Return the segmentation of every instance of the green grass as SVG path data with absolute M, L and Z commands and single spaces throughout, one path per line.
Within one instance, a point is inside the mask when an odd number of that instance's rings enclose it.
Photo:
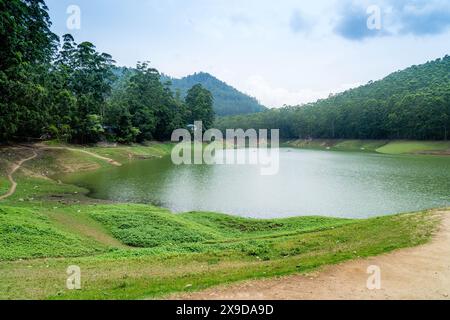
M 84 171 L 90 171 L 110 166 L 106 161 L 92 157 L 84 153 L 67 150 L 46 150 L 40 153 L 38 157 L 34 160 L 24 164 L 24 168 L 29 170 L 41 177 L 51 177 L 63 173 L 68 173 Z
M 164 156 L 171 153 L 170 152 L 173 146 L 173 145 L 169 143 L 154 143 L 147 146 L 140 145 L 126 146 L 112 147 L 108 148 L 102 147 L 97 147 L 89 148 L 89 151 L 94 152 L 102 156 L 110 158 L 122 163 L 130 161 L 130 160 L 151 158 Z
M 10 183 L 8 179 L 5 178 L 7 177 L 1 176 L 0 177 L 0 195 L 2 195 L 9 191 L 10 185 Z
M 333 147 L 338 150 L 349 151 L 360 151 L 373 152 L 379 148 L 387 144 L 389 142 L 382 140 L 346 140 L 338 143 Z
M 407 154 L 428 152 L 432 151 L 441 152 L 450 150 L 450 141 L 439 141 L 441 142 L 435 141 L 393 141 L 387 145 L 377 149 L 377 152 L 381 153 L 392 154 Z
M 441 153 L 450 151 L 450 141 L 396 141 L 374 140 L 330 140 L 318 139 L 309 141 L 305 140 L 301 140 L 289 141 L 282 143 L 282 146 L 287 147 L 322 150 L 343 151 L 374 152 L 389 154 L 404 154 L 427 153 Z
M 4 148 L 0 147 L 0 195 L 2 195 L 8 192 L 11 185 L 8 179 L 7 178 L 7 172 L 10 170 L 11 164 L 14 160 L 15 159 L 15 155 L 11 152 L 10 152 L 9 148 Z
M 58 206 L 58 202 L 52 203 L 47 202 L 49 197 L 54 197 L 61 201 L 65 198 L 74 197 L 88 192 L 88 190 L 71 185 L 61 184 L 52 180 L 49 180 L 17 174 L 16 173 L 15 178 L 18 184 L 16 193 L 2 202 L 0 204 L 4 203 L 13 205 L 28 206 L 36 203 L 40 205 L 53 205 Z
M 304 217 L 285 219 L 262 220 L 254 219 L 248 219 L 213 213 L 194 212 L 180 215 L 174 214 L 164 209 L 145 205 L 116 205 L 112 206 L 93 206 L 89 209 L 91 217 L 104 225 L 106 229 L 124 244 L 134 247 L 149 248 L 197 244 L 202 243 L 206 245 L 213 244 L 238 242 L 249 239 L 260 240 L 266 238 L 284 237 L 309 232 L 315 232 L 356 222 L 353 220 L 317 217 Z
M 63 231 L 53 224 L 51 220 L 46 215 L 41 213 L 37 210 L 28 209 L 17 207 L 10 207 L 0 206 L 0 248 L 0 260 L 14 260 L 28 258 L 53 257 L 65 257 L 85 255 L 96 253 L 100 251 L 100 246 L 93 242 Z
M 93 218 L 104 225 L 112 234 L 124 244 L 135 247 L 152 247 L 163 246 L 168 244 L 175 245 L 186 243 L 192 243 L 201 242 L 214 239 L 214 235 L 200 226 L 185 219 L 166 210 L 150 206 L 128 205 L 116 205 L 112 206 L 95 206 L 90 211 Z
M 170 143 L 148 143 L 145 145 L 124 145 L 105 147 L 95 146 L 89 147 L 85 147 L 61 144 L 56 141 L 49 141 L 44 144 L 56 148 L 66 147 L 74 150 L 46 150 L 45 155 L 39 158 L 42 162 L 40 165 L 37 160 L 35 163 L 37 167 L 43 168 L 58 169 L 57 172 L 66 171 L 85 171 L 97 169 L 99 167 L 106 167 L 111 166 L 105 160 L 99 159 L 78 151 L 86 151 L 108 158 L 110 158 L 120 163 L 124 163 L 138 159 L 146 159 L 164 156 L 170 154 L 174 144 Z
M 198 290 L 219 284 L 253 278 L 259 278 L 310 271 L 324 265 L 337 263 L 354 258 L 371 256 L 424 243 L 429 240 L 438 225 L 439 217 L 429 212 L 422 212 L 362 220 L 354 220 L 319 217 L 304 217 L 266 220 L 242 218 L 215 213 L 194 212 L 181 214 L 174 214 L 165 209 L 147 205 L 104 203 L 84 197 L 87 190 L 75 186 L 62 184 L 44 177 L 66 170 L 93 170 L 110 164 L 83 153 L 60 150 L 49 150 L 25 166 L 25 171 L 18 172 L 15 177 L 18 183 L 17 193 L 0 204 L 0 299 L 126 299 L 161 298 L 172 293 Z M 119 161 L 127 159 L 131 151 L 135 158 L 169 154 L 171 146 L 158 144 L 149 147 L 137 146 L 113 148 L 91 148 L 87 150 Z M 82 271 L 82 290 L 74 292 L 65 289 L 66 270 L 69 265 L 79 265 Z M 362 148 L 359 142 L 347 142 L 347 148 Z
M 234 242 L 220 242 L 214 243 L 202 242 L 169 244 L 170 240 L 158 248 L 130 249 L 118 249 L 93 256 L 73 258 L 4 262 L 0 262 L 0 270 L 3 278 L 0 284 L 0 298 L 77 299 L 126 299 L 159 298 L 172 293 L 204 289 L 214 285 L 236 281 L 310 271 L 327 264 L 335 264 L 352 258 L 372 256 L 396 249 L 421 244 L 427 241 L 436 227 L 438 219 L 427 213 L 392 216 L 366 220 L 360 220 L 325 230 L 295 234 L 281 237 L 275 236 L 258 239 L 250 239 L 244 238 Z M 65 270 L 70 265 L 81 266 L 83 286 L 81 291 L 72 292 L 65 289 Z M 108 208 L 103 206 L 104 214 L 107 214 Z M 19 277 L 28 281 L 18 281 Z
M 244 218 L 214 213 L 204 213 L 194 212 L 180 215 L 185 219 L 195 222 L 217 233 L 219 237 L 231 239 L 234 238 L 240 239 L 245 238 L 260 238 L 268 236 L 284 236 L 288 235 L 321 230 L 354 222 L 355 220 L 319 217 L 301 217 L 282 219 L 274 219 L 268 220 Z

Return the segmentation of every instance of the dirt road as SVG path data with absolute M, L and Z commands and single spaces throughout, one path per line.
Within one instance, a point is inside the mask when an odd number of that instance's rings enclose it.
M 0 195 L 0 201 L 5 199 L 9 197 L 15 193 L 17 186 L 17 184 L 13 178 L 14 173 L 26 162 L 31 160 L 37 157 L 37 153 L 33 150 L 33 155 L 30 157 L 21 160 L 17 163 L 15 163 L 9 172 L 7 176 L 7 177 L 11 184 L 11 186 L 9 190 L 6 194 L 2 195 Z
M 430 299 L 450 300 L 450 210 L 442 210 L 437 212 L 443 214 L 443 222 L 439 231 L 430 243 L 419 247 L 401 250 L 374 258 L 357 260 L 326 268 L 308 276 L 291 276 L 274 279 L 250 281 L 225 287 L 213 288 L 202 292 L 175 297 L 178 299 L 222 299 L 241 300 L 245 299 L 256 300 L 268 299 L 281 300 L 295 299 L 308 300 L 319 300 L 330 299 L 334 300 L 349 299 L 367 300 L 372 299 L 388 300 L 393 299 L 411 299 L 415 300 Z M 368 267 L 373 265 L 379 267 L 381 271 L 381 290 L 367 290 Z

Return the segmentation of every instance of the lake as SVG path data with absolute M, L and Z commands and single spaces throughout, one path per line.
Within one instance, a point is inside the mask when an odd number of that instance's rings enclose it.
M 159 159 L 133 161 L 122 166 L 81 174 L 73 174 L 63 177 L 64 182 L 75 184 L 89 189 L 91 197 L 127 202 L 149 203 L 168 208 L 176 212 L 199 211 L 218 212 L 257 218 L 268 218 L 317 215 L 334 217 L 361 218 L 440 207 L 450 206 L 450 157 L 444 157 L 401 155 L 386 155 L 370 153 L 335 152 L 286 149 L 280 149 L 280 169 L 278 175 L 262 176 L 258 166 L 242 165 L 229 166 L 225 165 L 186 165 L 176 166 L 172 164 L 170 156 Z

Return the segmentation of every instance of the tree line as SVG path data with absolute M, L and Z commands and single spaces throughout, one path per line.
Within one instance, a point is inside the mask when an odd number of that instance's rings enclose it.
M 430 140 L 448 140 L 450 136 L 450 55 L 418 66 L 413 66 L 405 70 L 396 72 L 377 82 L 370 82 L 364 86 L 331 96 L 327 99 L 301 106 L 292 106 L 279 109 L 274 109 L 261 113 L 243 116 L 237 116 L 220 118 L 216 123 L 217 127 L 223 130 L 227 128 L 258 129 L 262 128 L 273 129 L 280 129 L 280 136 L 285 139 L 308 139 L 312 138 L 333 139 L 407 139 Z
M 98 52 L 93 44 L 89 42 L 76 43 L 74 38 L 70 34 L 64 35 L 61 40 L 52 32 L 48 8 L 43 0 L 0 0 L 0 141 L 21 140 L 32 138 L 53 138 L 69 142 L 82 143 L 91 143 L 105 140 L 126 143 L 170 139 L 173 129 L 185 127 L 196 120 L 203 120 L 205 128 L 211 127 L 214 120 L 213 99 L 211 93 L 200 85 L 196 85 L 189 89 L 184 100 L 170 90 L 170 83 L 161 81 L 161 74 L 146 62 L 138 63 L 136 67 L 125 72 L 119 79 L 115 62 L 109 54 Z
M 196 84 L 183 95 L 172 92 L 170 83 L 146 62 L 138 63 L 136 68 L 128 69 L 118 68 L 110 55 L 98 52 L 91 42 L 76 43 L 74 38 L 68 34 L 59 39 L 50 29 L 51 23 L 46 4 L 43 0 L 0 0 L 0 141 L 22 140 L 30 138 L 54 138 L 68 142 L 89 143 L 105 140 L 126 143 L 170 139 L 171 132 L 177 128 L 183 128 L 197 120 L 203 121 L 205 130 L 213 126 L 224 130 L 229 128 L 280 129 L 280 136 L 285 139 L 304 139 L 315 138 L 338 139 L 417 139 L 448 140 L 450 132 L 450 56 L 400 71 L 392 74 L 384 79 L 310 104 L 270 110 L 254 114 L 219 118 L 214 123 L 213 95 L 201 85 Z

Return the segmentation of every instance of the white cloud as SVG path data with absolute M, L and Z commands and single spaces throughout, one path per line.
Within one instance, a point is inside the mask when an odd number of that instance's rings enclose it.
M 319 99 L 327 98 L 331 93 L 337 93 L 362 85 L 359 83 L 349 84 L 345 84 L 336 89 L 328 90 L 323 90 L 303 89 L 295 91 L 280 87 L 274 86 L 266 80 L 261 75 L 254 75 L 249 77 L 244 87 L 244 91 L 249 94 L 258 98 L 261 103 L 269 107 L 274 107 L 278 108 L 284 105 L 299 105 L 315 101 Z

